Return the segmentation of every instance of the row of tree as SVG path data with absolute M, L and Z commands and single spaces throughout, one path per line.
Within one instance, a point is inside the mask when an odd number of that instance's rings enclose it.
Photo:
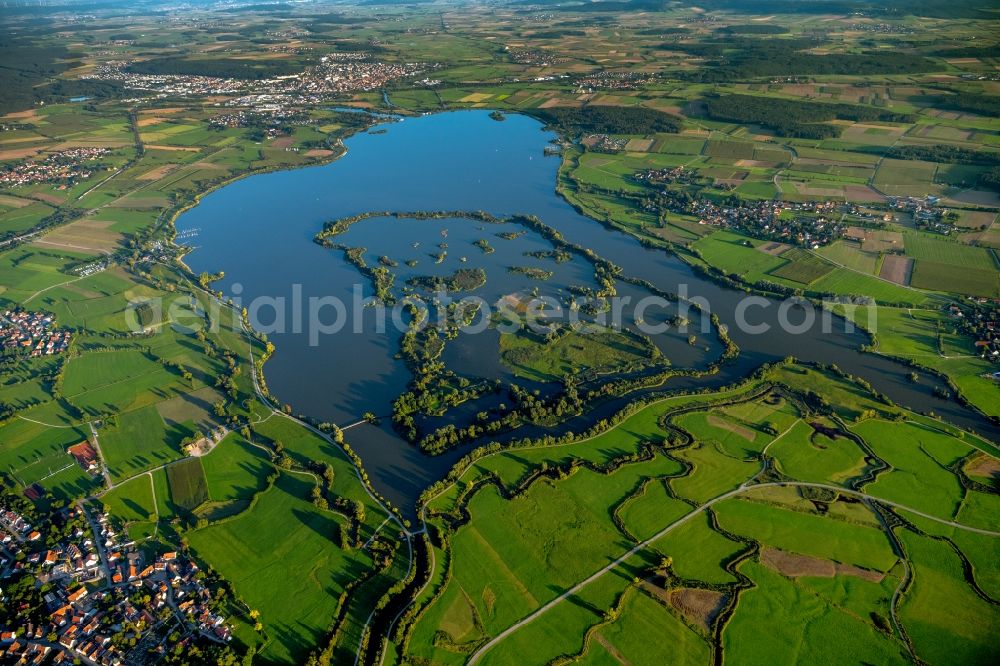
M 627 134 L 678 133 L 682 127 L 682 121 L 675 116 L 644 107 L 614 107 L 589 106 L 581 108 L 565 108 L 529 109 L 524 111 L 537 118 L 553 129 L 567 136 L 577 136 L 583 134 Z
M 940 70 L 940 65 L 929 58 L 900 51 L 856 54 L 836 53 L 822 55 L 805 51 L 821 44 L 818 40 L 789 38 L 755 39 L 749 38 L 730 38 L 725 40 L 684 44 L 668 43 L 663 48 L 711 59 L 702 66 L 685 75 L 686 79 L 707 82 L 726 81 L 765 77 L 781 77 L 805 75 L 838 75 L 861 76 L 881 74 L 906 74 Z
M 761 124 L 785 136 L 819 139 L 838 136 L 841 128 L 823 123 L 834 119 L 857 121 L 913 122 L 913 116 L 860 105 L 789 100 L 740 94 L 728 94 L 707 97 L 704 102 L 707 115 L 712 119 L 730 122 Z

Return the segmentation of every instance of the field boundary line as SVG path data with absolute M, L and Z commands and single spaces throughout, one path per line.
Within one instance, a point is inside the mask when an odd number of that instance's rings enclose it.
M 83 423 L 76 425 L 59 425 L 51 424 L 29 418 L 19 414 L 16 414 L 18 418 L 25 421 L 52 428 L 67 428 L 74 429 L 84 425 Z
M 569 597 L 577 593 L 585 587 L 618 567 L 631 557 L 647 548 L 670 532 L 716 504 L 740 495 L 752 489 L 775 487 L 807 487 L 827 489 L 865 499 L 875 503 L 910 512 L 923 518 L 949 526 L 989 536 L 1000 537 L 1000 532 L 982 529 L 935 517 L 894 501 L 882 499 L 865 493 L 828 484 L 788 481 L 790 482 L 773 482 L 744 485 L 714 498 L 696 508 L 668 525 L 652 536 L 633 547 L 605 566 L 563 592 L 503 631 L 477 649 L 466 662 L 467 666 L 473 666 L 490 649 L 520 628 L 532 622 L 540 616 Z
M 553 449 L 585 443 L 603 436 L 616 430 L 632 417 L 646 410 L 671 400 L 678 400 L 684 398 L 695 398 L 704 397 L 699 394 L 690 394 L 680 393 L 662 397 L 645 405 L 634 413 L 601 432 L 584 438 L 556 444 L 537 444 L 529 446 L 506 449 L 487 454 L 472 462 L 477 463 L 488 458 L 510 452 L 543 449 Z M 423 508 L 449 490 L 475 465 L 470 463 L 462 473 L 440 491 L 431 497 L 423 504 Z M 727 397 L 733 393 L 750 392 L 755 388 L 761 388 L 761 386 L 747 388 L 745 392 L 738 389 L 724 390 L 714 396 L 722 395 Z
M 41 294 L 49 290 L 64 286 L 83 279 L 90 276 L 81 276 L 62 283 L 49 286 L 39 290 L 24 299 L 23 303 L 26 304 Z

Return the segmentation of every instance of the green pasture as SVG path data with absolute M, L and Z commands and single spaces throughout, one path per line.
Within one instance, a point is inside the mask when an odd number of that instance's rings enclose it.
M 347 585 L 371 567 L 370 557 L 363 551 L 342 551 L 336 544 L 336 533 L 344 522 L 337 514 L 316 509 L 307 499 L 313 483 L 284 473 L 274 487 L 263 495 L 252 510 L 225 521 L 188 533 L 187 537 L 195 554 L 213 567 L 232 583 L 240 597 L 252 608 L 258 610 L 268 640 L 259 657 L 273 663 L 301 664 L 314 646 L 321 642 L 330 628 L 338 606 L 338 597 Z

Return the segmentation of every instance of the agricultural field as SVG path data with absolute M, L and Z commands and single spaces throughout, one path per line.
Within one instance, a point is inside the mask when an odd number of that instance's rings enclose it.
M 851 269 L 838 267 L 823 258 L 795 247 L 789 256 L 770 254 L 762 250 L 769 244 L 727 231 L 718 231 L 691 243 L 691 247 L 698 251 L 700 259 L 728 274 L 738 276 L 741 281 L 751 284 L 762 282 L 776 283 L 791 289 L 807 288 L 810 293 L 850 296 L 867 295 L 882 303 L 904 303 L 918 305 L 926 302 L 928 297 L 921 292 L 903 287 Z
M 557 381 L 568 375 L 583 371 L 605 374 L 620 372 L 654 362 L 660 357 L 659 351 L 647 341 L 627 333 L 609 330 L 601 331 L 567 332 L 552 342 L 544 341 L 538 334 L 525 330 L 516 333 L 500 335 L 500 356 L 503 362 L 519 376 L 540 381 Z
M 818 280 L 834 270 L 835 266 L 816 255 L 794 248 L 781 254 L 781 258 L 786 259 L 788 263 L 771 272 L 771 275 L 803 284 L 808 285 Z
M 252 511 L 192 532 L 187 536 L 195 553 L 209 562 L 237 587 L 241 596 L 250 607 L 259 610 L 267 638 L 261 649 L 262 656 L 277 663 L 300 663 L 303 657 L 328 629 L 338 606 L 338 596 L 359 572 L 372 565 L 364 551 L 343 551 L 335 545 L 336 531 L 342 528 L 342 519 L 336 514 L 316 510 L 306 499 L 311 483 L 283 473 L 273 487 L 260 496 Z M 265 547 L 261 535 L 267 533 L 269 546 Z
M 209 499 L 209 493 L 207 479 L 200 458 L 188 458 L 166 466 L 166 472 L 170 487 L 171 497 L 174 504 L 189 511 L 194 511 Z
M 851 382 L 811 370 L 783 365 L 760 384 L 715 400 L 709 397 L 662 401 L 641 409 L 598 437 L 568 446 L 525 449 L 515 469 L 507 452 L 481 458 L 428 502 L 429 518 L 448 533 L 449 568 L 409 629 L 409 656 L 459 664 L 474 655 L 485 663 L 513 663 L 528 654 L 560 649 L 586 661 L 639 648 L 633 643 L 614 642 L 657 618 L 690 658 L 721 649 L 729 659 L 761 660 L 764 648 L 748 637 L 765 617 L 786 614 L 781 641 L 788 658 L 844 659 L 860 650 L 891 663 L 908 661 L 907 638 L 892 629 L 889 606 L 911 604 L 909 591 L 897 602 L 890 602 L 905 573 L 893 543 L 923 537 L 901 525 L 888 534 L 879 512 L 912 509 L 943 522 L 954 518 L 965 491 L 952 464 L 976 452 L 975 444 L 917 421 L 892 422 L 866 418 L 848 430 L 841 420 L 870 410 L 871 398 Z M 809 389 L 843 396 L 839 413 L 817 414 L 796 391 Z M 536 647 L 540 636 L 557 624 L 562 628 L 557 646 Z M 973 593 L 959 572 L 952 570 L 949 584 Z M 903 427 L 914 434 L 890 440 L 882 429 Z M 793 393 L 774 392 L 767 380 L 781 380 Z M 966 631 L 953 624 L 947 640 L 959 640 Z M 925 451 L 926 464 L 913 457 L 916 450 Z M 922 585 L 932 585 L 935 574 L 928 572 Z M 602 449 L 601 442 L 616 442 L 615 450 Z M 568 588 L 570 601 L 553 595 Z M 803 616 L 817 619 L 815 623 L 792 621 Z M 927 493 L 916 495 L 916 478 Z M 647 651 L 635 658 L 656 659 Z
M 199 513 L 212 517 L 223 511 L 237 512 L 246 508 L 254 495 L 264 489 L 266 478 L 271 469 L 270 462 L 261 450 L 252 445 L 237 434 L 232 433 L 223 440 L 208 454 L 200 458 L 211 504 Z
M 942 310 L 886 307 L 852 307 L 837 305 L 832 310 L 854 322 L 857 326 L 873 335 L 877 344 L 876 352 L 904 359 L 944 375 L 957 386 L 967 400 L 988 415 L 1000 408 L 1000 393 L 988 375 L 991 369 L 990 362 L 974 354 L 976 348 L 973 341 L 959 332 L 957 321 Z M 917 379 L 935 384 L 935 375 Z
M 0 624 L 23 639 L 50 611 L 35 591 L 66 599 L 79 577 L 91 591 L 67 617 L 91 617 L 98 589 L 109 591 L 106 624 L 137 633 L 113 636 L 100 657 L 61 647 L 63 663 L 460 664 L 997 663 L 1000 589 L 1000 447 L 992 440 L 1000 407 L 1000 150 L 995 15 L 971 0 L 890 1 L 876 12 L 859 0 L 830 3 L 571 3 L 306 3 L 164 7 L 90 5 L 12 3 L 0 18 L 0 310 L 50 313 L 72 341 L 52 356 L 18 343 L 0 349 L 0 487 L 5 501 L 47 533 L 38 540 L 13 539 L 7 549 L 26 565 L 6 570 Z M 378 364 L 347 357 L 342 366 L 289 367 L 291 337 L 254 330 L 234 286 L 262 293 L 263 281 L 324 251 L 309 241 L 331 214 L 320 202 L 332 191 L 349 216 L 405 200 L 501 215 L 536 213 L 553 238 L 608 260 L 594 272 L 610 294 L 644 272 L 662 294 L 705 280 L 705 293 L 801 295 L 846 316 L 869 335 L 823 339 L 823 365 L 793 361 L 802 349 L 729 349 L 718 368 L 699 365 L 715 346 L 694 335 L 664 358 L 653 340 L 627 331 L 519 333 L 499 337 L 497 391 L 466 399 L 495 378 L 453 374 L 430 348 L 410 357 L 377 338 Z M 115 614 L 109 568 L 61 577 L 74 564 L 66 523 L 76 505 L 118 530 L 115 553 L 188 557 L 210 583 L 203 600 L 222 622 L 201 628 L 178 612 L 165 636 Z M 297 219 L 281 204 L 257 228 L 252 196 L 233 205 L 242 225 L 221 244 L 253 256 L 252 280 L 241 280 L 239 262 L 199 267 L 219 220 L 184 226 L 249 175 L 261 182 L 315 178 Z M 406 176 L 411 151 L 371 159 L 385 142 L 445 118 L 419 164 L 441 184 Z M 415 395 L 440 379 L 457 403 L 411 417 L 385 386 Z M 481 162 L 444 180 L 443 156 L 461 154 L 497 131 Z M 456 439 L 433 461 L 411 445 L 442 431 Z M 326 254 L 310 279 L 343 287 Z M 502 198 L 508 180 L 536 172 L 545 176 Z M 369 184 L 353 178 L 367 161 L 377 165 Z M 479 120 L 491 129 L 456 141 Z M 560 299 L 587 290 L 567 282 Z
M 66 427 L 62 424 L 54 428 L 42 420 L 49 416 L 36 408 L 23 411 L 22 419 L 14 419 L 0 425 L 0 438 L 3 442 L 0 466 L 24 487 L 37 483 L 64 497 L 72 497 L 80 493 L 89 491 L 93 486 L 91 479 L 66 452 L 67 448 L 86 440 L 89 433 L 82 427 Z
M 963 268 L 989 271 L 998 269 L 998 265 L 994 253 L 988 249 L 970 246 L 959 242 L 943 240 L 927 234 L 914 232 L 904 233 L 905 254 L 917 260 L 940 264 L 949 264 Z
M 879 260 L 878 253 L 867 252 L 855 244 L 841 240 L 823 248 L 818 251 L 822 256 L 835 263 L 843 265 L 857 272 L 870 275 L 874 274 Z

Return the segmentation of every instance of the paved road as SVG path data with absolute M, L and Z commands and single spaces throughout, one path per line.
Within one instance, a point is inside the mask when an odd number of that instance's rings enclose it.
M 106 485 L 109 490 L 115 488 L 103 454 L 101 450 L 97 431 L 92 422 L 88 422 L 88 425 L 92 434 L 94 447 L 98 455 L 98 459 L 100 464 L 101 472 L 105 480 Z
M 77 505 L 84 515 L 93 532 L 95 546 L 97 550 L 106 581 L 105 586 L 110 586 L 112 583 L 112 571 L 107 556 L 103 538 L 101 536 L 99 526 L 90 514 L 84 502 L 80 501 Z

